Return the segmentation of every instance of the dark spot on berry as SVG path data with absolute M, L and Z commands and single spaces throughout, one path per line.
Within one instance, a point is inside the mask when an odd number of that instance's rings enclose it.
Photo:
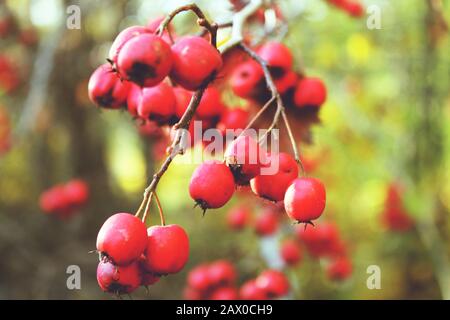
M 134 82 L 141 86 L 143 86 L 145 82 L 146 79 L 152 78 L 156 77 L 156 71 L 153 67 L 148 65 L 148 64 L 137 62 L 138 63 L 134 63 L 131 69 L 128 73 L 129 80 L 133 81 Z

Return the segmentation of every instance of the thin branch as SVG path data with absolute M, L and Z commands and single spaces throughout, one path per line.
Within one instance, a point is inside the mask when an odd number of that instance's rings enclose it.
M 151 193 L 154 194 L 155 198 L 158 208 L 160 217 L 161 225 L 164 226 L 166 225 L 163 211 L 159 198 L 156 192 Z
M 154 193 L 150 193 L 149 199 L 148 200 L 146 204 L 144 214 L 142 218 L 142 222 L 145 224 L 148 214 L 149 216 L 150 210 L 150 205 L 152 200 L 153 194 Z

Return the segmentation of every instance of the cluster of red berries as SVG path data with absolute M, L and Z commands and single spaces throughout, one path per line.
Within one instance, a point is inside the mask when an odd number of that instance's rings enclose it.
M 300 223 L 308 223 L 318 218 L 324 210 L 326 201 L 326 194 L 324 185 L 316 178 L 298 178 L 298 167 L 296 161 L 287 153 L 267 154 L 260 145 L 250 136 L 242 135 L 232 142 L 225 153 L 225 163 L 218 161 L 207 161 L 196 168 L 191 178 L 189 187 L 190 195 L 203 210 L 219 208 L 225 205 L 232 197 L 236 187 L 250 184 L 253 192 L 260 197 L 275 202 L 283 201 L 286 212 L 291 219 Z M 263 174 L 262 169 L 270 165 L 278 168 L 277 172 L 270 174 Z
M 9 116 L 5 108 L 0 106 L 0 156 L 4 154 L 9 151 L 11 144 L 11 125 L 10 121 Z
M 151 226 L 147 229 L 146 225 L 137 217 L 128 213 L 118 213 L 107 219 L 99 231 L 96 246 L 100 256 L 100 260 L 97 270 L 97 278 L 100 288 L 105 291 L 116 294 L 131 293 L 141 285 L 146 286 L 153 284 L 159 280 L 161 276 L 180 272 L 188 261 L 189 255 L 189 239 L 184 229 L 178 225 Z
M 410 215 L 409 215 L 404 206 L 402 196 L 402 190 L 401 186 L 396 183 L 391 183 L 388 187 L 385 202 L 385 207 L 382 216 L 382 221 L 385 226 L 389 230 L 397 232 L 405 232 L 410 230 L 414 225 L 414 221 Z
M 187 285 L 184 291 L 184 298 L 188 300 L 236 300 L 240 299 L 247 300 L 264 300 L 277 298 L 285 296 L 289 291 L 289 283 L 287 278 L 282 272 L 275 270 L 267 270 L 263 272 L 255 279 L 250 280 L 246 282 L 238 289 L 236 286 L 237 272 L 233 264 L 226 260 L 220 260 L 207 264 L 202 264 L 197 266 L 190 271 L 187 278 Z
M 346 12 L 351 16 L 357 18 L 361 18 L 364 14 L 364 9 L 363 5 L 358 1 L 360 0 L 327 0 L 330 4 L 335 6 L 340 9 Z
M 41 210 L 48 214 L 54 215 L 60 218 L 69 218 L 83 206 L 87 203 L 89 196 L 89 188 L 86 182 L 80 179 L 75 179 L 63 184 L 59 184 L 52 187 L 42 193 L 40 197 L 40 204 Z
M 342 239 L 339 231 L 336 225 L 330 222 L 323 222 L 312 228 L 304 228 L 300 226 L 296 227 L 297 239 L 297 245 L 299 243 L 303 244 L 311 258 L 315 259 L 324 258 L 328 259 L 328 264 L 326 272 L 329 279 L 332 280 L 344 280 L 351 276 L 352 270 L 352 263 L 349 257 L 346 243 Z M 293 248 L 287 249 L 282 246 L 282 255 L 285 261 L 289 260 L 289 255 L 291 254 L 295 255 Z M 294 240 L 290 240 L 289 245 L 293 247 Z M 283 255 L 283 249 L 285 250 Z

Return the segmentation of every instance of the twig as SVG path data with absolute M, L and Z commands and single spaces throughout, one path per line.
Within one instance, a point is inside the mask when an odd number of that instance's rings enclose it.
M 150 193 L 149 199 L 148 200 L 146 204 L 144 214 L 142 218 L 142 222 L 145 224 L 147 217 L 149 214 L 150 210 L 150 206 L 153 195 L 153 193 Z

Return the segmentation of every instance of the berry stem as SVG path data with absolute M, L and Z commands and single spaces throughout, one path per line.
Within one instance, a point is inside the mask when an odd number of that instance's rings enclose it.
M 145 208 L 144 214 L 142 218 L 142 222 L 145 224 L 147 217 L 149 214 L 150 210 L 150 206 L 153 195 L 153 193 L 150 193 L 150 194 L 146 203 Z
M 155 198 L 159 211 L 161 223 L 162 226 L 165 226 L 166 222 L 165 224 L 165 219 L 163 211 L 159 198 L 156 193 L 156 192 L 151 193 L 154 194 Z

